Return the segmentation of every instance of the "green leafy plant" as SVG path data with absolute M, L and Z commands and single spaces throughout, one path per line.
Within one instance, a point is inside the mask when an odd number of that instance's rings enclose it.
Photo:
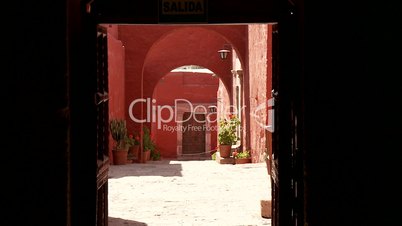
M 211 156 L 212 161 L 213 160 L 216 160 L 216 152 L 214 152 Z
M 234 158 L 237 159 L 241 159 L 250 158 L 251 156 L 250 151 L 246 150 L 241 152 L 234 151 L 233 154 Z
M 123 119 L 112 119 L 110 122 L 110 129 L 111 135 L 115 143 L 114 146 L 115 150 L 127 150 L 131 145 L 131 141 L 127 134 L 126 121 Z
M 160 160 L 161 158 L 161 154 L 159 150 L 155 149 L 155 150 L 151 152 L 151 159 L 154 160 Z
M 155 149 L 156 145 L 154 141 L 152 139 L 150 131 L 148 127 L 144 126 L 143 129 L 143 151 L 151 150 L 149 151 L 153 152 Z
M 218 139 L 218 143 L 221 145 L 234 145 L 240 139 L 237 135 L 237 127 L 241 124 L 239 119 L 234 115 L 229 115 L 229 120 L 225 119 L 221 119 L 219 122 Z

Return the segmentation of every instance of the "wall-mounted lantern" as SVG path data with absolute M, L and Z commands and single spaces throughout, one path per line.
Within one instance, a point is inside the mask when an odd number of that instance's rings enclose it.
M 219 55 L 222 60 L 226 59 L 228 55 L 230 52 L 231 46 L 227 44 L 225 44 L 223 48 L 224 49 L 222 49 L 218 51 Z

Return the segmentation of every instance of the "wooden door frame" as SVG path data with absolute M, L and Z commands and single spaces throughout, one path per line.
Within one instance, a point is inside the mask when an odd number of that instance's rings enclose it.
M 183 124 L 182 125 L 183 116 L 184 112 L 188 112 L 192 109 L 187 105 L 189 104 L 182 103 L 178 103 L 177 106 L 177 118 L 178 120 L 177 125 L 180 129 Z M 205 135 L 205 153 L 209 153 L 212 147 L 211 146 L 211 131 L 206 130 Z M 183 140 L 181 132 L 177 132 L 177 156 L 179 157 L 183 155 L 182 148 L 182 140 Z M 211 105 L 215 105 L 217 104 L 205 103 L 195 103 L 192 105 L 197 106 L 204 106 L 195 109 L 196 111 L 192 113 L 198 114 L 196 113 L 205 113 L 205 112 L 201 110 L 206 109 Z M 210 127 L 210 123 L 206 119 L 206 127 L 208 128 Z
M 207 114 L 204 112 L 193 112 L 185 111 L 187 112 L 183 112 L 183 117 L 186 113 L 190 113 L 192 116 L 193 117 L 198 114 L 199 115 L 204 115 L 205 117 L 204 122 L 197 125 L 198 126 L 202 125 L 204 129 L 205 128 L 208 128 L 206 127 L 207 123 L 206 116 Z M 180 132 L 180 130 L 177 135 L 181 134 L 182 138 L 181 142 L 182 150 L 182 155 L 191 154 L 202 154 L 200 153 L 184 153 L 184 144 L 183 146 L 184 134 L 187 132 L 189 132 L 189 128 L 186 129 L 184 128 L 182 128 L 186 130 L 184 130 Z M 206 154 L 207 152 L 206 138 L 207 136 L 207 131 L 206 129 L 199 132 L 203 132 L 203 152 L 201 153 Z M 183 127 L 185 126 L 183 125 L 189 125 L 184 122 L 182 123 Z M 210 137 L 210 132 L 209 135 Z

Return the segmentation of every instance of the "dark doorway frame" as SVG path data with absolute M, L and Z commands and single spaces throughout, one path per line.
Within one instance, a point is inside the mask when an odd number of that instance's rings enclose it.
M 302 186 L 303 178 L 299 170 L 303 167 L 302 156 L 301 131 L 303 126 L 297 118 L 303 118 L 301 108 L 302 98 L 300 94 L 300 82 L 302 74 L 301 43 L 302 38 L 300 31 L 303 24 L 302 15 L 298 12 L 304 12 L 292 1 L 275 0 L 271 1 L 253 0 L 245 4 L 225 0 L 223 1 L 211 1 L 208 5 L 208 18 L 205 24 L 260 23 L 278 23 L 278 49 L 279 53 L 277 65 L 281 69 L 278 73 L 278 80 L 274 89 L 278 91 L 277 102 L 275 106 L 276 115 L 280 116 L 276 125 L 281 125 L 273 139 L 274 148 L 280 152 L 273 150 L 277 163 L 275 170 L 278 176 L 278 188 L 273 195 L 277 198 L 273 205 L 273 225 L 302 225 L 304 221 L 304 202 Z M 96 109 L 93 98 L 96 88 L 96 39 L 97 25 L 105 23 L 152 24 L 162 23 L 158 19 L 157 1 L 118 1 L 104 0 L 82 2 L 80 8 L 80 15 L 76 21 L 71 21 L 75 26 L 72 32 L 77 32 L 74 36 L 76 43 L 72 43 L 70 55 L 70 69 L 73 74 L 86 76 L 72 76 L 71 81 L 71 172 L 71 183 L 70 188 L 71 202 L 69 213 L 72 225 L 96 225 L 97 213 L 95 188 L 97 183 L 96 178 L 97 174 L 95 164 L 97 150 L 96 145 Z M 295 182 L 299 182 L 299 189 L 295 197 L 294 193 Z M 69 11 L 70 16 L 77 12 Z M 231 6 L 231 10 L 227 10 L 227 6 Z M 70 5 L 77 4 L 78 0 Z

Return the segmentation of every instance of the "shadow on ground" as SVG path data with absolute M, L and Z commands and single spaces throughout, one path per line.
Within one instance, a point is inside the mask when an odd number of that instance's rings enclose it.
M 123 165 L 111 165 L 109 169 L 109 179 L 115 179 L 124 177 L 135 176 L 151 176 L 174 177 L 182 177 L 182 164 L 173 163 L 169 160 L 163 160 L 161 161 L 151 161 L 144 164 L 139 163 L 135 163 Z
M 122 219 L 120 218 L 108 217 L 108 225 L 111 226 L 119 226 L 123 225 L 126 226 L 146 226 L 149 225 L 143 222 L 141 222 L 130 220 Z

